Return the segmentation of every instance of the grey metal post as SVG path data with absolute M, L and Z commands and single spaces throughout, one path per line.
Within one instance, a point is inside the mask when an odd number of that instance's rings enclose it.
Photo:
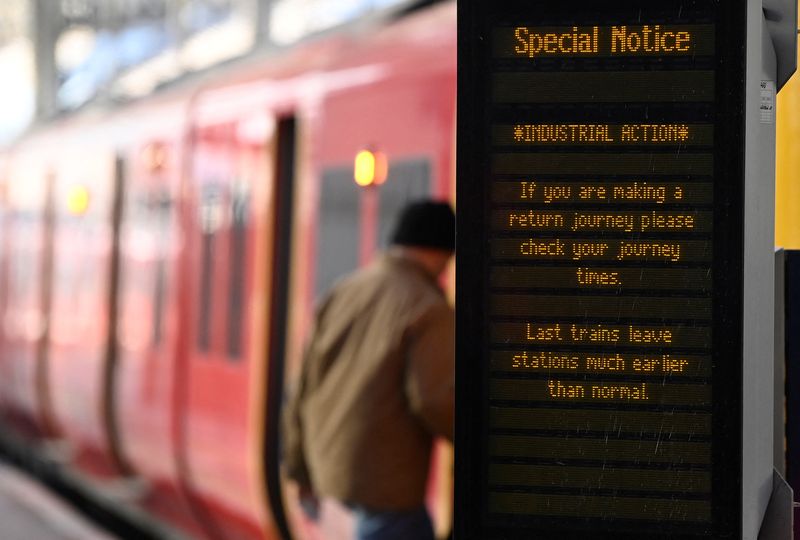
M 256 42 L 257 46 L 267 46 L 270 42 L 270 28 L 271 14 L 274 3 L 274 0 L 254 0 L 255 4 L 254 8 L 256 12 Z
M 60 8 L 60 3 L 53 0 L 31 0 L 32 14 L 30 19 L 32 40 L 34 44 L 36 71 L 36 120 L 44 120 L 51 117 L 57 112 L 58 106 L 57 96 L 58 86 L 58 78 L 55 54 L 56 43 L 63 27 L 63 23 Z

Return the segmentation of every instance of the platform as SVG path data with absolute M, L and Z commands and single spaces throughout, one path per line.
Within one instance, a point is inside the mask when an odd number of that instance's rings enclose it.
M 0 539 L 5 540 L 28 540 L 37 539 L 60 540 L 113 540 L 117 537 L 99 529 L 65 502 L 29 477 L 15 469 L 0 463 Z

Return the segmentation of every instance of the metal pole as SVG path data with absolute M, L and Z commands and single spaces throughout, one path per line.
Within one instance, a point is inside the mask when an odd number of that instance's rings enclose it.
M 273 0 L 254 0 L 255 4 L 256 18 L 256 22 L 257 26 L 255 35 L 256 39 L 256 46 L 260 47 L 268 45 L 271 41 L 270 36 L 270 28 L 271 12 L 274 2 Z
M 37 121 L 45 120 L 53 116 L 58 111 L 58 76 L 55 55 L 55 47 L 63 26 L 59 3 L 52 0 L 31 0 L 32 14 L 30 19 L 32 40 L 34 45 L 36 69 L 36 117 Z

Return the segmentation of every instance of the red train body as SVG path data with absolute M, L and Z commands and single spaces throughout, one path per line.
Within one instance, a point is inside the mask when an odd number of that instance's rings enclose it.
M 244 60 L 129 106 L 83 113 L 36 131 L 7 152 L 0 163 L 3 203 L 0 218 L 0 404 L 3 424 L 90 482 L 94 489 L 197 538 L 278 538 L 287 527 L 295 538 L 345 538 L 350 526 L 345 511 L 331 504 L 319 525 L 304 521 L 279 473 L 278 419 L 282 398 L 296 376 L 315 300 L 340 275 L 371 260 L 385 242 L 387 228 L 406 199 L 427 195 L 453 200 L 454 189 L 456 43 L 455 4 L 446 2 L 396 20 L 323 37 L 281 53 Z M 440 532 L 448 529 L 450 494 L 449 450 L 442 445 L 434 460 L 430 501 Z M 389 178 L 383 185 L 360 188 L 352 180 L 354 155 L 364 148 L 382 152 L 389 160 Z

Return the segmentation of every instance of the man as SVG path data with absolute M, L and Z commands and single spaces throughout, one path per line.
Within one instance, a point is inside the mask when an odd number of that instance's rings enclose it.
M 454 252 L 455 222 L 453 211 L 444 203 L 421 201 L 405 207 L 392 237 L 392 246 L 377 262 L 339 281 L 319 308 L 296 392 L 287 407 L 284 426 L 285 462 L 289 476 L 300 484 L 301 498 L 312 501 L 316 495 L 332 497 L 356 511 L 356 536 L 358 540 L 433 540 L 432 523 L 423 504 L 433 438 L 438 435 L 452 440 L 454 407 L 454 315 L 436 281 Z

